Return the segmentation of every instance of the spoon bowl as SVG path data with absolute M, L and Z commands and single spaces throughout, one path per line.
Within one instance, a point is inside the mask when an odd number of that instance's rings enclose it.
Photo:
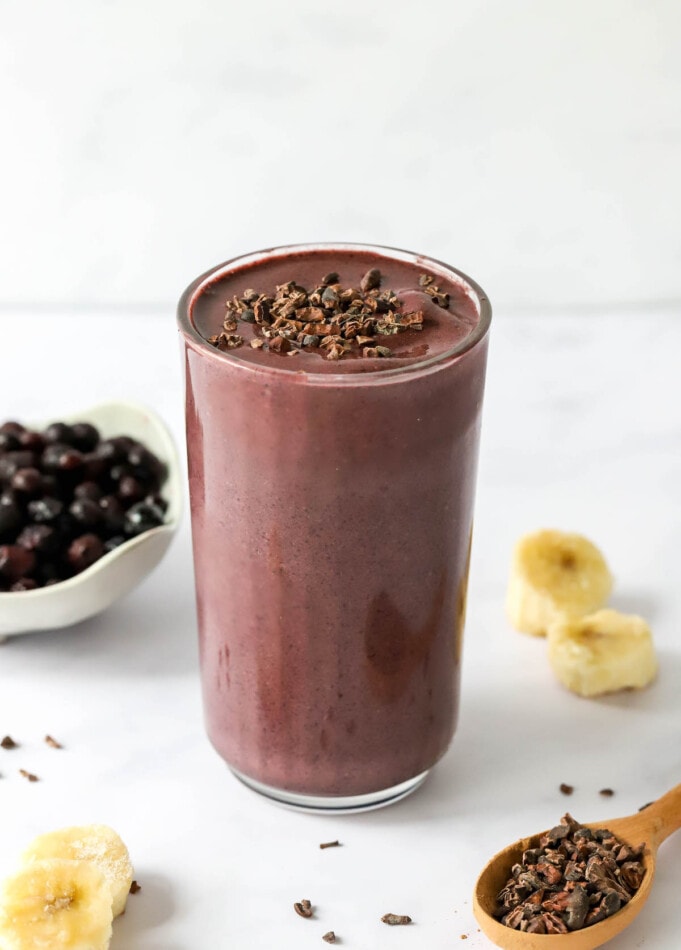
M 162 420 L 148 408 L 130 402 L 110 402 L 62 418 L 66 422 L 88 422 L 97 427 L 103 438 L 126 434 L 141 442 L 166 465 L 167 477 L 159 492 L 168 504 L 164 523 L 129 540 L 105 555 L 79 574 L 53 585 L 28 591 L 0 593 L 0 639 L 36 631 L 56 629 L 77 623 L 102 611 L 135 588 L 160 561 L 166 552 L 179 523 L 182 505 L 182 485 L 179 462 L 174 442 Z M 29 423 L 36 428 L 41 429 L 44 423 Z
M 508 950 L 547 950 L 551 947 L 559 947 L 563 950 L 591 950 L 604 944 L 626 928 L 642 910 L 649 895 L 655 876 L 657 850 L 662 841 L 681 826 L 681 784 L 642 811 L 627 817 L 585 824 L 589 829 L 606 828 L 630 847 L 645 846 L 642 858 L 644 876 L 640 886 L 630 901 L 614 914 L 599 923 L 565 934 L 530 934 L 507 927 L 493 916 L 497 905 L 497 896 L 508 880 L 513 865 L 521 860 L 523 851 L 536 846 L 544 831 L 519 840 L 501 850 L 490 860 L 481 873 L 475 887 L 473 902 L 473 910 L 481 929 L 494 944 Z

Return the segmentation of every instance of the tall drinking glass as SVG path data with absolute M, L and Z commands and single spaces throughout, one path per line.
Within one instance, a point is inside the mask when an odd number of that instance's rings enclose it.
M 207 272 L 189 285 L 178 306 L 186 373 L 186 423 L 202 684 L 207 731 L 213 744 L 238 778 L 260 793 L 293 806 L 322 811 L 360 810 L 397 800 L 416 788 L 450 745 L 456 721 L 480 425 L 491 309 L 484 291 L 466 275 L 438 261 L 404 251 L 364 245 L 324 244 L 276 248 L 232 260 Z M 254 300 L 292 282 L 303 288 L 357 288 L 368 270 L 380 271 L 381 289 L 394 289 L 401 313 L 421 313 L 423 326 L 375 337 L 388 351 L 362 356 L 362 344 L 335 361 L 321 345 L 304 345 L 300 320 L 292 344 L 278 351 L 253 315 Z M 219 348 L 208 342 L 222 327 L 226 301 L 239 308 L 236 333 L 243 343 Z

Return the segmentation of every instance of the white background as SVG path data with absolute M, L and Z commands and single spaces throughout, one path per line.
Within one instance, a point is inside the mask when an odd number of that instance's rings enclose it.
M 349 949 L 415 948 L 486 947 L 469 911 L 472 882 L 489 854 L 522 834 L 553 824 L 567 806 L 583 821 L 629 813 L 681 780 L 678 551 L 681 547 L 679 174 L 681 133 L 680 8 L 674 3 L 361 3 L 162 3 L 0 2 L 0 417 L 45 418 L 110 398 L 135 398 L 159 410 L 182 443 L 182 392 L 173 308 L 181 288 L 199 271 L 233 254 L 278 242 L 315 239 L 360 239 L 407 246 L 448 260 L 479 278 L 496 305 L 485 412 L 459 731 L 451 751 L 423 789 L 398 807 L 341 821 L 298 816 L 264 803 L 233 781 L 202 735 L 188 521 L 163 564 L 135 593 L 103 615 L 71 630 L 17 638 L 0 648 L 0 730 L 23 744 L 16 752 L 0 751 L 0 874 L 8 873 L 31 836 L 62 824 L 100 820 L 118 828 L 129 844 L 143 889 L 116 928 L 112 950 L 203 950 L 249 946 L 304 950 L 333 928 Z M 511 631 L 502 604 L 512 543 L 524 530 L 551 525 L 585 532 L 603 547 L 616 577 L 615 604 L 650 619 L 661 659 L 660 679 L 648 691 L 589 702 L 568 694 L 553 681 L 542 643 Z M 651 905 L 612 950 L 678 950 L 680 835 L 664 845 Z M 413 915 L 414 927 L 390 930 L 377 921 L 386 910 Z M 298 919 L 290 905 L 305 896 L 319 907 L 315 922 Z M 46 731 L 65 742 L 63 753 L 43 747 Z M 320 852 L 317 843 L 339 837 L 344 848 Z M 41 782 L 28 785 L 17 769 L 39 773 Z M 561 781 L 576 785 L 571 800 L 557 792 Z M 613 800 L 598 797 L 604 785 L 617 790 Z
M 477 276 L 500 308 L 520 303 L 541 311 L 566 303 L 584 305 L 676 300 L 681 296 L 681 253 L 677 227 L 681 214 L 681 8 L 675 0 L 420 0 L 344 0 L 334 3 L 317 0 L 191 0 L 3 0 L 0 4 L 0 301 L 172 305 L 184 284 L 209 265 L 258 247 L 309 240 L 363 240 L 411 248 L 446 260 Z

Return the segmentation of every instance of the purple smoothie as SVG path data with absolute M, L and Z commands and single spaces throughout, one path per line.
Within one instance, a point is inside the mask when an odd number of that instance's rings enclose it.
M 470 335 L 478 322 L 478 311 L 469 289 L 461 282 L 453 283 L 451 274 L 445 279 L 437 276 L 437 286 L 449 292 L 447 308 L 438 305 L 418 283 L 425 268 L 367 254 L 349 252 L 343 259 L 342 273 L 340 273 L 338 255 L 327 251 L 318 251 L 313 254 L 292 254 L 290 258 L 267 263 L 259 262 L 243 268 L 228 278 L 218 277 L 206 285 L 192 308 L 192 318 L 198 330 L 207 340 L 219 330 L 225 315 L 225 302 L 240 297 L 251 287 L 273 295 L 277 285 L 285 284 L 294 276 L 297 283 L 310 290 L 329 272 L 338 272 L 345 288 L 358 288 L 362 278 L 370 268 L 378 268 L 382 278 L 381 287 L 393 289 L 399 298 L 402 312 L 421 311 L 424 317 L 423 330 L 409 330 L 393 336 L 376 336 L 376 342 L 392 351 L 389 358 L 364 359 L 358 346 L 352 349 L 336 362 L 325 359 L 325 350 L 319 347 L 301 348 L 294 356 L 265 349 L 254 349 L 249 345 L 252 340 L 261 336 L 260 327 L 238 320 L 237 331 L 246 344 L 230 351 L 230 356 L 249 362 L 297 372 L 336 374 L 375 372 L 404 367 L 442 354 Z
M 209 737 L 220 754 L 241 777 L 265 786 L 284 801 L 289 793 L 326 801 L 378 794 L 418 778 L 443 756 L 455 729 L 478 444 L 490 310 L 485 295 L 476 285 L 447 266 L 400 251 L 324 245 L 314 248 L 284 248 L 225 264 L 191 284 L 179 305 L 185 345 L 188 455 L 204 706 Z M 317 350 L 290 357 L 248 345 L 258 327 L 238 326 L 245 344 L 222 353 L 206 342 L 221 326 L 227 300 L 249 288 L 265 293 L 290 280 L 310 288 L 328 271 L 337 271 L 344 286 L 354 286 L 371 267 L 380 269 L 384 286 L 396 290 L 404 310 L 423 309 L 424 327 L 380 340 L 392 355 L 373 360 L 350 354 L 333 363 Z M 424 298 L 418 277 L 432 273 L 451 299 L 447 310 Z

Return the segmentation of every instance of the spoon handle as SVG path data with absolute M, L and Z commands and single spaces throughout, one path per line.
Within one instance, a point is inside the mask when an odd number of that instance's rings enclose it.
M 681 828 L 681 784 L 679 784 L 644 809 L 641 813 L 641 817 L 646 822 L 651 843 L 656 847 L 670 835 Z

